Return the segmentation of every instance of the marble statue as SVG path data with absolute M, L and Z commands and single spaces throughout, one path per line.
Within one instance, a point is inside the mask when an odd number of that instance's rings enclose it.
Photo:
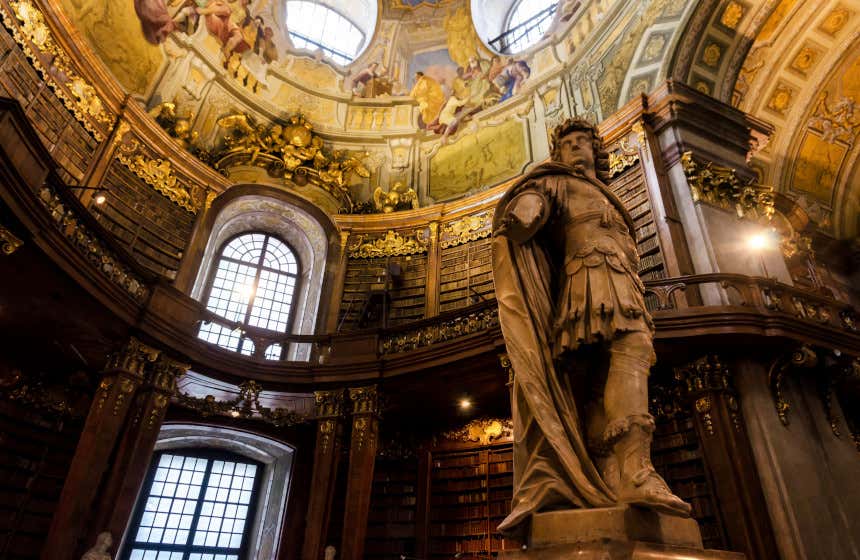
M 112 544 L 112 535 L 108 532 L 102 532 L 97 537 L 95 546 L 89 549 L 81 558 L 81 560 L 113 560 L 109 551 Z
M 620 200 L 607 188 L 608 160 L 596 128 L 585 120 L 569 119 L 554 130 L 551 161 L 540 165 L 515 184 L 498 203 L 494 219 L 493 266 L 501 327 L 514 372 L 512 411 L 514 427 L 514 491 L 511 514 L 498 527 L 503 534 L 522 537 L 533 513 L 552 510 L 635 505 L 678 516 L 689 516 L 690 506 L 673 494 L 653 467 L 649 455 L 655 419 L 648 413 L 647 378 L 655 357 L 652 343 L 654 326 L 644 304 L 644 287 L 637 274 L 638 259 L 633 221 Z

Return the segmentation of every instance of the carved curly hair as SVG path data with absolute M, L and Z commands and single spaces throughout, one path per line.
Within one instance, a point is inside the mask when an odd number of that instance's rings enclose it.
M 554 129 L 551 136 L 551 160 L 556 161 L 560 161 L 560 149 L 559 140 L 573 132 L 578 131 L 589 132 L 592 137 L 592 146 L 595 157 L 595 169 L 597 178 L 606 183 L 610 178 L 609 169 L 609 157 L 604 148 L 602 138 L 599 134 L 598 127 L 585 119 L 577 118 L 568 118 Z

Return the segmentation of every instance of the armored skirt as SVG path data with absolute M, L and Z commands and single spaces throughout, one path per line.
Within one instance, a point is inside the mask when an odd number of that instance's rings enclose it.
M 569 350 L 576 350 L 580 345 L 596 343 L 611 339 L 619 332 L 638 332 L 653 333 L 654 325 L 645 307 L 644 286 L 638 276 L 612 248 L 591 247 L 584 251 L 568 256 L 564 267 L 553 327 L 553 358 Z

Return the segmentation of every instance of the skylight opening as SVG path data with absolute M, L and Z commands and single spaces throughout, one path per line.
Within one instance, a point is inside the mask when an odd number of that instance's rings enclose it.
M 555 0 L 519 0 L 511 10 L 503 33 L 490 41 L 490 45 L 502 54 L 514 54 L 524 51 L 539 42 L 545 35 L 552 23 L 559 3 Z
M 348 65 L 358 56 L 365 41 L 365 34 L 351 21 L 330 7 L 320 3 L 309 1 L 287 1 L 287 26 L 291 40 L 296 48 L 314 51 L 321 50 L 327 58 L 340 65 Z

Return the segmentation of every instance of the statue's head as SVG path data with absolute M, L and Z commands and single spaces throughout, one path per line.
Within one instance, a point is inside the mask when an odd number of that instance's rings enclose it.
M 112 536 L 110 532 L 102 532 L 97 536 L 96 543 L 96 548 L 101 552 L 107 552 L 113 543 Z
M 574 167 L 581 168 L 584 173 L 603 181 L 607 180 L 609 176 L 608 156 L 603 147 L 603 143 L 596 126 L 588 121 L 577 118 L 569 118 L 555 128 L 552 135 L 551 159 Z

